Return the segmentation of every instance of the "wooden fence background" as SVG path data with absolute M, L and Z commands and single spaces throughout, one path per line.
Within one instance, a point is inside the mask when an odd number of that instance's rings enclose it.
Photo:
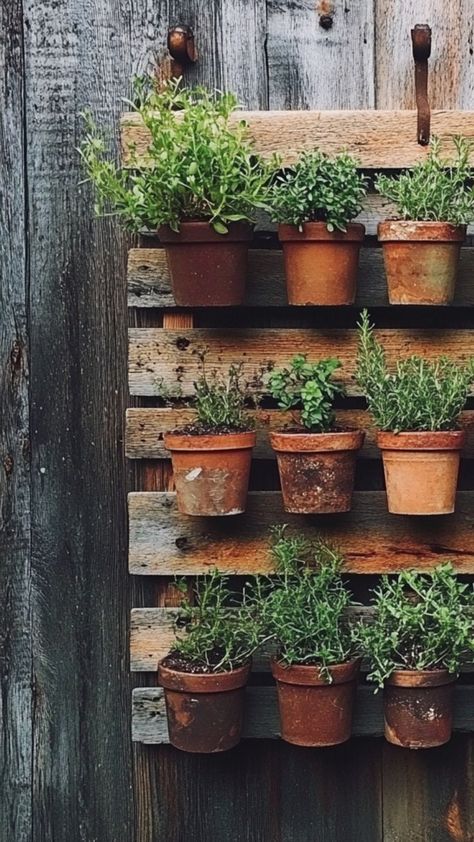
M 82 134 L 80 112 L 87 107 L 116 139 L 123 96 L 129 94 L 131 77 L 162 57 L 168 25 L 183 21 L 194 28 L 200 59 L 188 78 L 238 92 L 244 107 L 256 109 L 413 108 L 412 65 L 409 31 L 414 23 L 430 23 L 434 30 L 429 90 L 433 107 L 474 109 L 474 38 L 471 0 L 251 0 L 0 0 L 0 565 L 0 842 L 350 842 L 471 842 L 474 838 L 474 736 L 456 735 L 449 747 L 426 753 L 405 753 L 372 738 L 357 739 L 337 749 L 307 752 L 275 741 L 246 741 L 233 754 L 216 758 L 186 757 L 165 746 L 130 745 L 129 607 L 170 604 L 170 596 L 152 580 L 127 575 L 126 470 L 123 445 L 127 387 L 126 241 L 112 220 L 93 220 L 90 188 L 83 186 L 76 148 Z M 167 485 L 167 470 L 143 460 L 130 473 L 130 487 L 153 489 Z M 472 329 L 472 313 L 467 307 L 430 314 L 434 327 Z M 131 317 L 135 327 L 158 327 L 157 312 L 141 310 Z M 377 311 L 378 325 L 389 328 L 394 316 L 384 308 Z M 367 488 L 380 489 L 380 474 L 375 466 Z M 321 29 L 320 15 L 333 13 L 333 27 Z M 349 316 L 335 315 L 334 326 L 352 326 Z M 264 327 L 278 327 L 278 314 L 268 314 Z M 474 488 L 473 477 L 464 471 L 463 490 Z M 417 317 L 408 313 L 403 317 L 408 328 Z

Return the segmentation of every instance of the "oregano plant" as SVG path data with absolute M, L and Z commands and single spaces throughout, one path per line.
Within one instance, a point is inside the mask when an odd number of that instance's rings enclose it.
M 341 367 L 341 363 L 338 359 L 332 358 L 325 359 L 315 363 L 308 362 L 306 355 L 297 354 L 291 360 L 289 366 L 272 371 L 268 379 L 269 390 L 272 397 L 278 401 L 278 406 L 282 409 L 288 410 L 295 409 L 302 424 L 307 430 L 314 432 L 328 432 L 333 428 L 335 419 L 333 405 L 336 398 L 345 394 L 344 385 L 333 378 L 334 373 Z

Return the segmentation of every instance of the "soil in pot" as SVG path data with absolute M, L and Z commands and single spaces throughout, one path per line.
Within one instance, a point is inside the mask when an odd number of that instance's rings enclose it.
M 215 753 L 225 751 L 237 745 L 241 737 L 246 686 L 250 670 L 250 663 L 231 671 L 218 673 L 198 673 L 185 670 L 186 665 L 178 660 L 177 669 L 173 657 L 167 657 L 158 666 L 158 676 L 160 685 L 164 688 L 170 742 L 175 747 L 183 751 L 195 753 Z
M 164 437 L 165 445 L 171 452 L 174 479 L 176 488 L 178 508 L 181 513 L 196 516 L 223 516 L 240 514 L 245 512 L 253 447 L 256 441 L 255 431 L 226 432 L 210 434 L 200 434 L 192 431 L 193 427 L 168 433 Z
M 291 305 L 351 305 L 355 300 L 359 253 L 365 232 L 364 226 L 357 223 L 348 224 L 346 232 L 335 231 L 329 232 L 324 222 L 304 223 L 303 231 L 292 225 L 279 225 L 279 238 L 282 243 L 288 296 L 288 300 Z
M 453 702 L 455 679 L 447 670 L 436 670 L 414 671 L 396 670 L 386 682 L 384 689 L 384 718 L 385 738 L 392 744 L 412 749 L 436 747 L 447 743 L 451 738 L 453 719 Z
M 465 432 L 461 430 L 456 431 L 397 433 L 378 431 L 377 436 L 377 443 L 382 452 L 389 513 L 415 515 L 440 515 L 454 512 L 461 450 L 465 440 Z
M 363 444 L 364 436 L 363 431 L 347 430 L 338 430 L 328 433 L 313 433 L 299 430 L 277 431 L 270 433 L 271 445 L 276 452 L 284 506 L 285 510 L 292 513 L 315 513 L 322 514 L 350 511 L 354 484 L 357 452 Z
M 208 222 L 182 222 L 178 233 L 165 226 L 160 227 L 158 231 L 160 240 L 165 246 L 172 284 L 173 295 L 178 306 L 195 307 L 233 306 L 242 304 L 244 300 L 247 271 L 247 263 L 249 244 L 252 238 L 252 226 L 246 223 L 231 223 L 227 234 L 218 234 Z
M 394 220 L 380 223 L 378 227 L 378 238 L 382 244 L 390 304 L 448 305 L 453 302 L 461 246 L 466 234 L 466 226 L 456 226 L 440 222 L 415 222 Z
M 327 683 L 321 676 L 317 665 L 300 665 L 286 666 L 273 658 L 272 663 L 272 675 L 276 678 L 282 740 L 296 745 L 311 747 L 320 747 L 336 745 L 344 742 L 351 738 L 353 709 L 360 665 L 360 659 L 343 664 L 331 666 L 329 671 L 333 679 L 332 683 Z

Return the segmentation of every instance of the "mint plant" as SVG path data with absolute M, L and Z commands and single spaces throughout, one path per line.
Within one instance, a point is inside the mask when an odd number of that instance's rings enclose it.
M 344 385 L 332 379 L 335 371 L 341 367 L 341 362 L 334 358 L 329 358 L 316 363 L 308 363 L 306 355 L 296 355 L 291 361 L 288 367 L 273 371 L 268 378 L 268 384 L 271 396 L 278 401 L 278 406 L 282 409 L 289 410 L 294 409 L 298 410 L 302 423 L 307 430 L 318 433 L 330 431 L 334 427 L 335 416 L 333 405 L 335 398 L 345 394 Z
M 419 670 L 446 669 L 454 675 L 459 672 L 463 659 L 474 654 L 474 628 L 472 612 L 474 608 L 474 584 L 461 583 L 455 574 L 450 562 L 438 565 L 431 573 L 419 573 L 412 571 L 404 571 L 394 578 L 382 576 L 380 585 L 373 590 L 374 619 L 360 624 L 355 630 L 355 636 L 364 655 L 369 659 L 371 672 L 368 676 L 380 689 L 394 670 Z
M 231 115 L 237 109 L 237 98 L 232 94 L 209 91 L 204 88 L 186 89 L 179 80 L 171 80 L 160 92 L 139 79 L 135 84 L 135 104 L 131 104 L 140 116 L 150 136 L 145 159 L 140 161 L 132 148 L 130 166 L 122 169 L 107 157 L 105 140 L 91 118 L 85 114 L 85 136 L 79 148 L 85 169 L 97 192 L 96 213 L 110 212 L 119 216 L 126 227 L 134 231 L 167 225 L 177 232 L 182 220 L 206 220 L 219 233 L 226 234 L 229 223 L 243 221 L 252 222 L 257 208 L 267 208 L 271 184 L 278 161 L 274 157 L 267 161 L 257 155 L 250 140 L 248 127 L 244 120 L 230 122 Z
M 378 175 L 375 182 L 375 188 L 383 197 L 396 204 L 399 219 L 417 221 L 439 221 L 458 225 L 467 224 L 474 219 L 474 191 L 472 186 L 473 170 L 469 162 L 472 145 L 467 139 L 460 136 L 453 139 L 456 151 L 454 163 L 441 157 L 441 146 L 439 138 L 434 138 L 426 158 L 411 169 L 397 176 Z
M 294 166 L 277 177 L 272 192 L 272 213 L 274 221 L 293 225 L 302 230 L 305 222 L 325 222 L 328 232 L 337 230 L 346 232 L 347 224 L 359 214 L 362 208 L 362 203 L 367 191 L 367 179 L 357 170 L 357 161 L 348 154 L 343 153 L 331 158 L 319 150 L 304 152 Z
M 228 577 L 223 576 L 216 568 L 207 576 L 197 579 L 191 597 L 187 593 L 187 582 L 178 583 L 183 595 L 180 614 L 177 623 L 177 642 L 168 657 L 171 663 L 178 657 L 194 668 L 195 672 L 215 673 L 235 669 L 247 663 L 261 641 L 261 627 L 247 603 L 245 592 L 242 601 L 228 588 Z
M 464 365 L 458 364 L 446 357 L 431 361 L 415 355 L 397 362 L 393 371 L 389 369 L 384 349 L 374 335 L 374 327 L 370 324 L 368 312 L 363 310 L 359 325 L 359 342 L 355 375 L 357 383 L 364 389 L 370 411 L 378 428 L 394 432 L 451 430 L 457 428 L 459 415 L 466 402 L 471 385 L 474 381 L 474 357 Z

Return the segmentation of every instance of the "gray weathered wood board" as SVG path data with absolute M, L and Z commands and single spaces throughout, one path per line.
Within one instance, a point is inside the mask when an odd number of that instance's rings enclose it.
M 163 692 L 161 688 L 138 688 L 133 691 L 133 711 L 132 740 L 145 743 L 165 743 L 169 741 Z M 246 700 L 246 715 L 243 733 L 244 738 L 259 739 L 278 739 L 280 735 L 276 692 L 274 687 L 252 687 L 247 687 Z M 353 730 L 354 736 L 379 736 L 383 734 L 382 693 L 374 694 L 372 688 L 359 686 L 354 717 Z M 454 726 L 456 730 L 470 732 L 474 731 L 474 687 L 458 685 L 456 689 L 455 713 Z

